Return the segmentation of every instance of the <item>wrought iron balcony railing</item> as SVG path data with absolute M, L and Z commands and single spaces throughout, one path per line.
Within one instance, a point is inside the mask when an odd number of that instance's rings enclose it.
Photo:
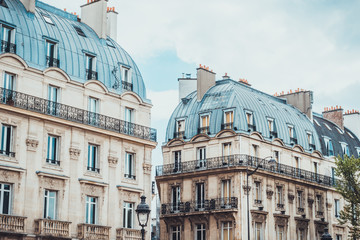
M 46 159 L 46 162 L 52 164 L 59 165 L 60 167 L 60 161 L 59 160 L 51 159 Z
M 210 127 L 208 126 L 206 127 L 202 127 L 198 128 L 198 133 L 201 134 L 199 133 L 206 134 L 210 134 Z
M 183 131 L 179 131 L 181 132 L 174 132 L 174 138 L 181 138 L 179 139 L 185 138 L 185 132 Z
M 60 67 L 60 60 L 56 58 L 48 56 L 46 56 L 46 63 L 48 67 Z
M 141 240 L 142 238 L 141 234 L 141 230 L 125 228 L 120 228 L 116 229 L 116 240 Z
M 133 84 L 129 82 L 125 81 L 122 81 L 122 85 L 123 89 L 129 91 L 133 91 Z
M 297 138 L 291 137 L 290 138 L 290 142 L 294 144 L 297 144 Z
M 15 55 L 16 51 L 16 44 L 8 42 L 9 41 L 2 40 L 1 43 L 1 52 L 14 53 Z
M 278 136 L 276 131 L 270 131 L 270 138 L 277 138 L 277 136 Z
M 262 204 L 262 200 L 256 199 L 254 201 L 255 204 Z
M 321 217 L 325 216 L 324 215 L 323 211 L 317 211 L 316 214 L 317 216 Z
M 254 131 L 256 131 L 256 126 L 252 124 L 248 124 L 248 130 L 249 132 Z
M 182 173 L 186 173 L 202 171 L 213 169 L 218 169 L 230 167 L 248 167 L 257 168 L 258 163 L 262 162 L 263 159 L 243 154 L 239 154 L 235 155 L 225 156 L 210 158 L 205 159 L 207 160 L 202 160 L 203 164 L 201 168 L 198 168 L 200 160 L 181 162 L 176 164 L 169 164 L 158 166 L 156 168 L 156 176 L 163 176 L 177 174 Z M 259 170 L 263 170 L 268 172 L 275 173 L 285 176 L 291 177 L 331 187 L 334 186 L 331 176 L 322 175 L 306 170 L 282 164 L 270 165 L 272 164 L 264 163 L 259 166 Z M 175 172 L 174 170 L 175 166 L 177 168 Z
M 78 224 L 78 237 L 79 239 L 94 240 L 109 240 L 109 236 L 110 228 L 112 227 L 96 225 L 92 224 Z
M 124 134 L 131 136 L 156 142 L 156 129 L 150 128 L 107 116 L 91 112 L 66 105 L 18 92 L 0 88 L 0 103 L 35 112 L 53 116 L 74 122 L 89 125 L 103 129 Z
M 91 80 L 97 80 L 98 78 L 98 73 L 95 71 L 88 69 L 86 69 L 86 79 Z
M 316 145 L 314 144 L 309 144 L 309 148 L 313 150 L 316 150 Z
M 90 171 L 98 173 L 100 173 L 100 169 L 95 167 L 87 166 L 87 170 Z
M 238 198 L 236 197 L 228 197 L 226 198 L 217 198 L 209 200 L 204 200 L 200 202 L 198 201 L 179 202 L 175 203 L 166 203 L 161 205 L 161 213 L 162 215 L 173 214 L 183 213 L 198 212 L 215 211 L 228 210 L 237 209 L 238 207 Z
M 0 150 L 0 154 L 5 155 L 11 157 L 15 157 L 15 153 L 13 152 L 12 152 L 5 150 Z
M 70 226 L 71 222 L 60 221 L 56 220 L 44 219 L 37 219 L 39 220 L 35 220 L 35 234 L 38 235 L 52 237 L 64 237 L 62 238 L 70 237 Z
M 298 209 L 298 213 L 303 214 L 305 210 L 303 207 L 298 207 L 297 211 Z
M 25 229 L 25 221 L 26 217 L 17 216 L 7 215 L 0 214 L 0 232 L 9 232 L 20 233 L 24 233 Z
M 284 208 L 284 204 L 282 203 L 278 203 L 277 206 L 277 208 L 283 209 Z
M 224 123 L 221 125 L 221 129 L 223 130 L 228 129 L 233 129 L 233 122 L 228 122 L 230 123 Z
M 124 177 L 130 179 L 135 180 L 136 178 L 136 176 L 132 174 L 124 174 Z

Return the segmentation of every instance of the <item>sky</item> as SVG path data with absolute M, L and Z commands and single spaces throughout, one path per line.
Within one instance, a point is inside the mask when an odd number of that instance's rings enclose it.
M 200 64 L 208 66 L 216 72 L 218 80 L 226 73 L 233 79 L 245 78 L 255 88 L 270 94 L 300 88 L 314 91 L 314 111 L 321 113 L 324 107 L 339 105 L 346 109 L 360 109 L 360 30 L 359 26 L 360 18 L 358 12 L 360 1 L 350 0 L 345 1 L 325 0 L 259 0 L 255 1 L 233 0 L 184 0 L 180 1 L 162 0 L 109 0 L 108 5 L 118 11 L 118 42 L 135 60 L 143 76 L 147 89 L 147 96 L 153 101 L 152 126 L 158 130 L 158 146 L 153 155 L 153 165 L 162 164 L 161 146 L 165 139 L 165 127 L 171 114 L 178 102 L 178 79 L 184 73 L 196 74 L 196 69 Z M 86 0 L 42 0 L 47 3 L 62 9 L 66 8 L 68 12 L 75 12 L 81 16 L 80 6 L 86 3 Z

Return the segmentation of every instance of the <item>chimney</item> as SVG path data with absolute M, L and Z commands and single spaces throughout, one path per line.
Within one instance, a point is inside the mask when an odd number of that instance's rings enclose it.
M 211 70 L 210 72 L 209 67 L 202 66 L 201 63 L 199 68 L 197 68 L 197 100 L 200 101 L 201 101 L 206 92 L 213 86 L 215 85 L 215 76 L 216 74 Z
M 28 12 L 35 13 L 35 0 L 20 0 L 22 4 L 23 4 L 25 8 Z
M 179 102 L 188 95 L 193 92 L 197 90 L 197 78 L 193 78 L 192 79 L 191 74 L 183 74 L 182 78 L 178 78 L 179 86 Z
M 308 116 L 311 121 L 313 119 L 312 112 L 313 96 L 313 92 L 311 91 L 307 91 L 302 89 L 298 89 L 293 92 L 292 90 L 290 91 L 286 94 L 284 94 L 284 91 L 279 94 L 281 95 L 276 95 L 281 98 L 285 98 L 287 101 L 287 103 L 292 105 Z
M 115 11 L 115 7 L 111 7 L 110 9 L 108 6 L 107 11 L 107 35 L 114 40 L 117 41 L 117 17 L 118 13 Z
M 337 106 L 336 107 L 326 108 L 325 108 L 323 113 L 322 114 L 324 118 L 330 121 L 331 121 L 336 124 L 343 130 L 344 130 L 344 123 L 343 110 L 341 107 Z
M 354 110 L 354 108 L 352 111 L 348 110 L 344 115 L 344 126 L 354 133 L 360 140 L 360 114 L 358 110 Z
M 107 29 L 107 0 L 87 0 L 87 4 L 81 6 L 81 21 L 86 24 L 94 30 L 97 34 L 99 38 L 101 38 L 106 39 Z

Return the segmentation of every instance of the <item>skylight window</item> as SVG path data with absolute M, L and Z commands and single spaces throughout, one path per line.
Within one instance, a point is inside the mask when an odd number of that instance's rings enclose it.
M 114 48 L 116 47 L 114 45 L 109 38 L 107 38 L 106 41 L 107 45 Z
M 43 17 L 46 23 L 53 25 L 55 25 L 50 16 L 48 15 L 42 14 Z
M 263 105 L 265 105 L 265 103 L 259 98 L 257 98 L 259 102 Z
M 343 132 L 340 128 L 336 127 L 337 131 L 341 134 L 343 134 Z
M 313 119 L 315 123 L 319 126 L 320 126 L 319 122 L 315 119 Z
M 354 139 L 353 135 L 349 132 L 346 133 L 350 136 L 350 137 Z
M 8 6 L 6 2 L 4 1 L 6 0 L 0 0 L 0 6 L 7 8 L 8 8 Z
M 79 36 L 86 37 L 85 33 L 83 31 L 80 27 L 73 25 L 74 28 Z
M 324 123 L 325 126 L 330 130 L 332 130 L 328 124 Z

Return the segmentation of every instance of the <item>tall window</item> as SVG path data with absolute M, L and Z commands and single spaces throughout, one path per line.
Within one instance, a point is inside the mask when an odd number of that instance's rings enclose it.
M 261 190 L 261 182 L 255 182 L 255 194 L 254 192 L 255 196 L 254 196 L 255 198 L 255 203 L 261 204 L 262 203 Z
M 210 115 L 208 114 L 204 115 L 203 114 L 200 118 L 200 129 L 199 133 L 201 133 L 208 134 L 209 130 L 209 127 Z
M 254 145 L 252 145 L 253 155 L 254 157 L 258 157 L 259 156 L 258 152 L 259 146 L 257 145 L 252 144 Z
M 336 240 L 342 240 L 342 235 L 336 235 Z
M 13 93 L 15 80 L 15 75 L 8 73 L 4 72 L 4 80 L 3 89 L 4 87 L 3 94 L 3 102 L 6 103 L 12 100 Z
M 255 235 L 254 233 L 255 238 L 253 239 L 258 240 L 262 240 L 264 239 L 263 235 L 263 231 L 262 224 L 263 223 L 255 222 Z
M 122 71 L 123 76 L 122 77 L 123 81 L 127 82 L 131 82 L 130 75 L 130 69 L 129 69 L 125 67 L 122 68 L 123 72 Z
M 46 162 L 48 163 L 60 165 L 59 156 L 58 151 L 59 153 L 59 137 L 55 136 L 48 135 L 48 142 L 47 153 L 47 157 Z
M 125 110 L 125 121 L 131 123 L 133 122 L 133 109 L 129 108 L 126 107 Z
M 228 221 L 226 222 L 222 222 L 221 236 L 221 240 L 231 240 L 233 239 L 232 222 Z
M 277 206 L 278 208 L 282 208 L 284 207 L 283 200 L 283 187 L 281 186 L 277 186 L 276 189 L 276 194 Z
M 179 209 L 180 205 L 180 197 L 181 199 L 180 192 L 180 186 L 174 186 L 173 188 L 172 186 L 171 192 L 172 190 L 171 194 L 172 204 L 171 203 L 172 207 L 172 211 L 175 212 L 181 210 Z
M 276 228 L 277 232 L 276 231 L 277 238 L 275 239 L 280 240 L 286 240 L 285 230 L 284 226 L 279 226 L 281 225 L 277 226 L 277 230 Z
M 87 170 L 99 173 L 100 171 L 98 167 L 98 147 L 97 145 L 89 144 L 88 147 L 88 161 Z
M 47 219 L 56 219 L 57 209 L 57 191 L 45 190 L 44 199 L 44 218 Z
M 124 176 L 127 178 L 131 179 L 135 179 L 134 162 L 134 154 L 130 153 L 126 153 L 125 166 L 125 172 Z
M 1 51 L 4 52 L 16 53 L 15 36 L 15 29 L 4 25 L 2 25 L 2 34 Z
M 182 171 L 181 170 L 181 151 L 175 151 L 174 154 L 174 172 Z
M 277 163 L 280 163 L 280 155 L 279 151 L 274 151 L 274 159 L 275 159 Z
M 299 210 L 303 209 L 303 191 L 297 191 L 297 204 L 298 210 Z
M 298 229 L 297 234 L 298 232 L 297 240 L 306 240 L 306 236 L 305 231 L 304 229 Z
M 204 183 L 197 183 L 196 186 L 196 207 L 197 209 L 201 209 L 204 208 L 205 194 Z
M 221 191 L 222 205 L 226 207 L 227 206 L 230 204 L 231 192 L 231 180 L 229 179 L 225 180 L 222 180 L 221 185 Z
M 342 151 L 344 156 L 345 155 L 350 156 L 350 153 L 348 144 L 344 143 L 341 143 Z
M 89 123 L 92 124 L 96 124 L 98 120 L 99 104 L 99 100 L 95 98 L 91 97 L 89 97 L 88 112 L 89 110 Z
M 313 138 L 313 134 L 311 132 L 307 132 L 307 136 L 309 147 L 310 148 L 314 150 L 315 150 L 315 146 Z
M 247 124 L 250 125 L 254 125 L 253 122 L 253 114 L 250 112 L 246 112 L 246 116 Z
M 229 160 L 231 159 L 232 149 L 231 143 L 224 143 L 223 146 L 223 165 L 225 165 L 229 164 Z
M 300 163 L 301 165 L 300 158 L 296 156 L 294 158 L 295 162 L 296 174 L 298 177 L 301 175 L 301 172 L 300 167 L 301 169 Z
M 268 128 L 270 132 L 273 132 L 274 130 L 274 121 L 275 120 L 271 119 L 266 120 L 268 121 Z
M 199 240 L 206 240 L 206 231 L 205 224 L 196 224 L 196 238 L 194 239 Z
M 224 114 L 224 124 L 223 129 L 233 129 L 234 116 L 234 112 L 232 110 L 230 111 L 225 111 Z
M 288 125 L 289 136 L 290 138 L 290 143 L 295 144 L 297 144 L 297 142 L 294 126 L 292 125 Z
M 181 240 L 181 226 L 179 225 L 175 225 L 177 226 L 172 226 L 171 228 L 171 232 L 170 237 L 171 235 L 171 240 Z
M 11 204 L 11 185 L 9 184 L 0 183 L 0 214 L 10 214 Z
M 324 138 L 324 141 L 325 143 L 327 156 L 334 156 L 334 151 L 333 147 L 332 140 L 328 138 Z
M 58 67 L 57 50 L 57 44 L 54 42 L 46 40 L 46 58 L 47 66 L 50 67 Z
M 338 218 L 340 217 L 340 201 L 339 199 L 335 199 L 334 201 L 334 205 L 335 217 Z
M 206 167 L 206 147 L 202 147 L 197 149 L 197 156 L 198 162 L 197 167 L 200 168 Z
M 131 228 L 135 227 L 133 225 L 134 207 L 134 204 L 129 202 L 124 202 L 123 213 L 123 227 L 126 228 Z
M 56 115 L 57 110 L 58 96 L 59 92 L 59 88 L 54 86 L 49 86 L 48 89 L 48 96 L 49 104 L 48 102 L 49 107 L 48 112 L 49 110 L 49 114 Z
M 322 196 L 320 195 L 316 195 L 316 210 L 318 215 L 320 215 L 322 212 Z
M 0 150 L 0 154 L 6 155 L 7 156 L 14 157 L 13 148 L 13 127 L 11 126 L 2 124 L 1 127 L 1 140 L 0 145 L 1 143 Z
M 176 123 L 176 130 L 174 134 L 174 137 L 177 138 L 183 138 L 185 133 L 185 120 L 183 119 L 179 120 L 177 120 Z
M 89 55 L 86 54 L 86 76 L 88 80 L 95 79 L 97 79 L 96 64 L 96 60 L 95 56 Z
M 98 199 L 97 197 L 87 196 L 86 199 L 86 216 L 85 223 L 90 224 L 97 224 L 97 205 Z

